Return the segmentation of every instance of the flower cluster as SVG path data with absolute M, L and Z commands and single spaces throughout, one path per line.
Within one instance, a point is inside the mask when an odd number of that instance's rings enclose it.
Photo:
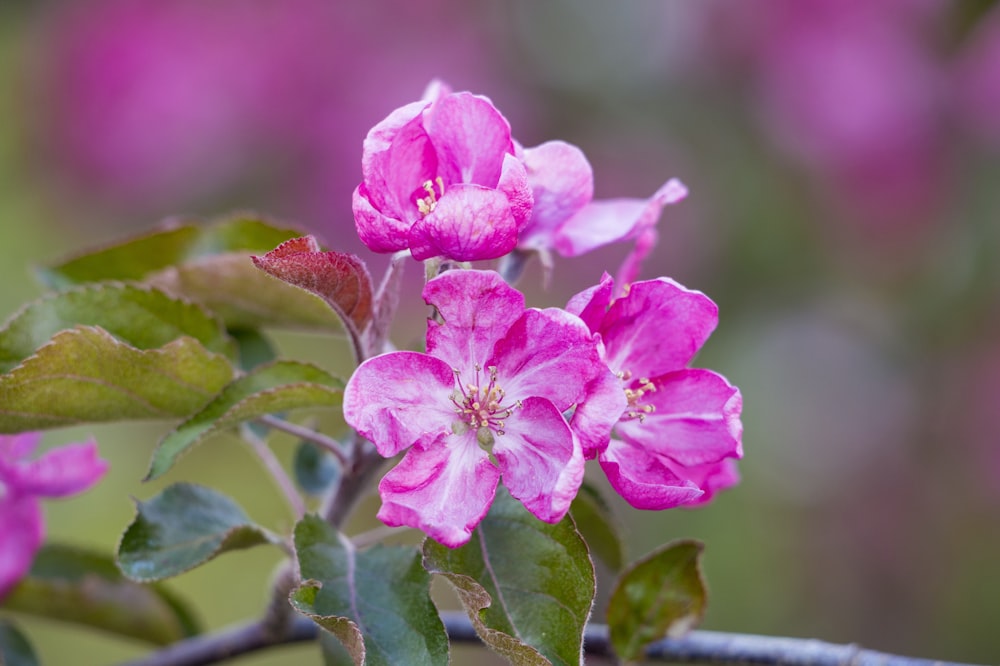
M 655 225 L 663 206 L 682 200 L 688 192 L 680 182 L 672 178 L 649 199 L 618 199 L 593 202 L 593 171 L 581 149 L 561 141 L 550 141 L 533 148 L 524 148 L 512 138 L 510 125 L 489 99 L 466 92 L 453 92 L 445 85 L 435 81 L 422 99 L 395 110 L 368 133 L 363 146 L 363 181 L 354 191 L 353 206 L 357 232 L 369 250 L 382 253 L 409 250 L 418 261 L 440 256 L 457 261 L 493 260 L 517 249 L 547 253 L 553 251 L 571 258 L 616 241 L 636 240 L 636 255 L 626 263 L 633 266 L 655 243 Z
M 0 435 L 0 600 L 27 573 L 44 537 L 44 525 L 39 498 L 60 498 L 83 491 L 98 481 L 107 470 L 107 463 L 97 458 L 97 448 L 94 442 L 67 445 L 50 451 L 37 460 L 27 460 L 36 447 L 41 437 L 39 433 L 28 432 L 17 435 Z
M 364 143 L 363 180 L 354 193 L 355 222 L 362 241 L 375 252 L 409 251 L 416 260 L 441 259 L 460 262 L 495 259 L 516 251 L 576 256 L 612 242 L 635 240 L 635 247 L 615 281 L 606 274 L 599 284 L 575 296 L 565 309 L 527 309 L 524 297 L 493 270 L 449 270 L 427 281 L 422 296 L 433 309 L 426 335 L 426 352 L 394 351 L 363 361 L 349 381 L 344 394 L 344 419 L 385 457 L 405 454 L 378 486 L 383 503 L 378 516 L 387 524 L 416 527 L 450 548 L 466 543 L 490 506 L 500 482 L 541 521 L 561 521 L 581 485 L 586 460 L 597 458 L 612 487 L 636 508 L 659 509 L 703 503 L 738 480 L 734 460 L 742 456 L 741 395 L 721 374 L 687 367 L 718 322 L 713 301 L 666 278 L 636 282 L 642 261 L 656 241 L 656 223 L 663 207 L 687 196 L 682 183 L 671 179 L 650 198 L 593 201 L 593 173 L 580 148 L 556 140 L 525 149 L 512 138 L 509 124 L 488 99 L 435 83 L 422 100 L 396 110 L 370 131 Z

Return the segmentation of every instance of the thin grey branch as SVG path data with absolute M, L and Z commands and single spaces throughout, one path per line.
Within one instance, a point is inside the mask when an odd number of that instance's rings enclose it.
M 855 645 L 838 645 L 815 640 L 727 633 L 710 631 L 694 631 L 681 638 L 660 640 L 652 644 L 647 651 L 647 661 L 699 664 L 739 665 L 752 664 L 771 666 L 970 666 L 974 665 L 899 656 L 865 649 Z M 204 666 L 224 661 L 247 653 L 285 644 L 314 640 L 319 628 L 306 617 L 296 617 L 280 634 L 270 633 L 260 621 L 185 640 L 154 653 L 147 658 L 128 663 L 123 666 Z M 452 642 L 473 642 L 479 640 L 468 618 L 462 612 L 443 612 L 442 617 Z M 590 624 L 585 635 L 585 650 L 588 655 L 610 655 L 607 626 Z
M 272 415 L 266 415 L 255 419 L 259 423 L 276 430 L 282 431 L 314 444 L 330 452 L 338 461 L 342 468 L 348 467 L 347 457 L 338 441 L 306 427 L 298 425 Z

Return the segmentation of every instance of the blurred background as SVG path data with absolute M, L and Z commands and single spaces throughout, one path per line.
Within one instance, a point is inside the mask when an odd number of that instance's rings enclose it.
M 692 195 L 662 216 L 660 244 L 645 264 L 644 278 L 666 275 L 707 293 L 721 306 L 721 325 L 695 364 L 725 373 L 745 394 L 743 483 L 699 511 L 638 512 L 616 502 L 633 560 L 673 537 L 703 538 L 711 600 L 705 629 L 821 638 L 922 657 L 989 663 L 1000 662 L 1000 130 L 1000 5 L 976 0 L 817 0 L 699 1 L 510 0 L 500 3 L 296 0 L 91 0 L 86 3 L 3 0 L 0 14 L 0 317 L 39 293 L 30 266 L 59 259 L 65 252 L 143 230 L 174 213 L 210 217 L 237 209 L 256 210 L 316 232 L 333 248 L 358 252 L 349 197 L 360 178 L 361 143 L 368 129 L 395 108 L 416 99 L 433 77 L 491 97 L 526 147 L 557 137 L 581 146 L 594 167 L 597 197 L 648 196 L 670 176 L 682 178 Z M 110 550 L 134 513 L 128 494 L 146 500 L 163 485 L 138 483 L 166 423 L 57 430 L 45 439 L 52 445 L 96 433 L 113 470 L 102 484 L 77 500 L 47 505 L 50 538 Z M 173 589 L 194 598 L 210 627 L 234 623 L 265 604 L 263 585 L 279 555 L 262 548 L 225 557 L 173 581 Z M 190 453 L 166 479 L 208 482 L 236 496 L 260 523 L 286 530 L 291 519 L 258 465 L 236 441 L 221 438 Z M 22 624 L 46 663 L 102 664 L 144 654 L 146 646 L 28 619 Z M 521 282 L 533 305 L 558 305 L 617 266 L 628 249 L 621 246 L 558 262 L 547 290 L 536 267 Z M 245 664 L 322 663 L 314 645 L 242 660 Z M 345 352 L 337 341 L 290 338 L 286 346 L 333 362 Z M 419 340 L 422 303 L 412 302 L 396 332 L 400 346 Z M 359 509 L 358 524 L 370 526 L 376 504 L 371 499 Z M 278 441 L 278 454 L 289 458 L 293 443 Z M 376 272 L 385 259 L 363 254 Z M 458 658 L 475 660 L 476 650 L 462 648 Z

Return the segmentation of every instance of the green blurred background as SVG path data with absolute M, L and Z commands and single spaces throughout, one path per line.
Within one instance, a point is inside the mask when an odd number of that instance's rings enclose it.
M 336 248 L 359 252 L 349 197 L 360 178 L 360 150 L 365 131 L 396 107 L 418 98 L 432 77 L 492 97 L 526 147 L 557 137 L 579 145 L 592 161 L 598 197 L 647 196 L 671 175 L 691 189 L 690 199 L 663 214 L 660 244 L 645 265 L 644 277 L 667 275 L 716 299 L 722 322 L 696 363 L 723 373 L 744 391 L 745 456 L 742 483 L 702 510 L 646 513 L 616 502 L 632 559 L 677 536 L 703 538 L 711 601 L 705 629 L 821 638 L 917 656 L 986 663 L 1000 663 L 1000 299 L 1000 8 L 971 0 L 760 0 L 753 2 L 517 0 L 501 3 L 280 0 L 95 0 L 85 3 L 4 0 L 0 9 L 0 312 L 5 317 L 40 292 L 30 268 L 183 213 L 210 217 L 236 209 L 255 209 L 312 230 Z M 138 483 L 166 423 L 63 429 L 47 435 L 47 446 L 96 435 L 113 469 L 101 484 L 80 498 L 46 505 L 49 538 L 110 551 L 134 513 L 129 495 L 143 499 L 181 479 L 209 483 L 235 496 L 261 524 L 286 530 L 292 520 L 258 464 L 235 439 L 220 438 L 192 452 L 160 483 Z M 278 552 L 262 548 L 225 556 L 172 582 L 173 588 L 196 601 L 208 626 L 228 625 L 262 609 Z M 22 624 L 46 664 L 103 664 L 141 655 L 147 647 L 27 618 Z M 558 305 L 620 263 L 627 247 L 556 262 L 554 281 L 545 289 L 537 266 L 522 281 L 532 305 Z M 290 335 L 280 339 L 285 350 L 338 368 L 346 363 L 342 341 Z M 419 341 L 422 309 L 414 289 L 394 334 L 400 347 Z M 321 663 L 310 645 L 243 659 L 245 664 Z M 355 529 L 371 528 L 377 503 L 370 497 L 357 512 Z M 481 663 L 473 649 L 461 648 L 455 662 Z M 293 442 L 278 440 L 277 451 L 287 462 Z M 377 272 L 385 258 L 363 255 Z

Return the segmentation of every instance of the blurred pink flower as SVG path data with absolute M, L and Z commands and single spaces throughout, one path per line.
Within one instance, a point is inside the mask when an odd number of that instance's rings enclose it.
M 426 283 L 424 299 L 436 308 L 444 323 L 428 322 L 427 353 L 393 352 L 367 360 L 355 371 L 344 392 L 344 420 L 372 442 L 383 456 L 390 457 L 409 449 L 399 464 L 384 477 L 378 487 L 384 504 L 377 515 L 387 524 L 416 527 L 450 548 L 465 544 L 491 504 L 501 475 L 509 492 L 540 520 L 555 523 L 565 515 L 582 482 L 584 461 L 581 438 L 599 444 L 626 405 L 619 385 L 602 362 L 593 336 L 578 318 L 560 309 L 525 309 L 524 297 L 491 271 L 452 270 Z M 589 398 L 610 406 L 609 410 L 571 428 L 563 413 Z
M 911 229 L 929 218 L 929 214 L 940 203 L 947 179 L 947 161 L 942 153 L 945 100 L 941 67 L 932 37 L 944 4 L 925 0 L 894 0 L 887 2 L 867 2 L 863 0 L 776 0 L 734 12 L 727 6 L 717 15 L 726 26 L 727 35 L 736 35 L 737 55 L 744 59 L 765 128 L 786 153 L 810 167 L 828 184 L 831 198 L 845 214 L 843 219 L 856 221 L 870 231 Z
M 583 403 L 575 412 L 572 425 L 581 427 L 585 457 L 597 457 L 612 486 L 633 506 L 643 509 L 661 509 L 706 502 L 718 491 L 739 481 L 732 459 L 742 457 L 741 392 L 723 377 L 712 371 L 687 367 L 717 324 L 717 306 L 702 293 L 689 290 L 666 277 L 633 283 L 625 296 L 612 300 L 614 282 L 606 273 L 599 284 L 571 298 L 566 310 L 578 314 L 593 332 L 599 334 L 606 350 L 605 361 L 618 378 L 615 382 L 628 401 L 614 428 L 616 437 L 591 441 L 586 437 L 591 419 L 602 418 L 610 406 L 593 399 Z
M 378 0 L 362 3 L 336 3 L 323 0 L 94 0 L 83 5 L 56 3 L 48 7 L 37 41 L 41 68 L 28 74 L 43 96 L 46 112 L 40 132 L 59 171 L 82 192 L 117 206 L 155 213 L 228 198 L 237 204 L 314 218 L 312 226 L 327 218 L 342 231 L 350 224 L 345 205 L 357 181 L 357 148 L 365 133 L 401 96 L 418 93 L 429 72 L 440 71 L 456 79 L 488 82 L 495 67 L 492 27 L 472 21 L 478 11 L 454 0 L 432 0 L 412 6 Z M 447 32 L 449 39 L 435 39 L 437 32 Z M 377 24 L 378 40 L 370 37 Z
M 93 441 L 79 444 L 71 444 L 51 450 L 37 460 L 25 460 L 33 452 L 41 438 L 40 433 L 24 433 L 17 435 L 0 435 L 0 600 L 27 573 L 44 538 L 44 526 L 40 498 L 58 498 L 78 493 L 90 487 L 102 477 L 108 466 L 106 462 L 97 458 L 97 446 Z
M 993 148 L 1000 148 L 1000 8 L 994 8 L 981 22 L 971 36 L 959 57 L 956 68 L 956 87 L 955 95 L 958 114 L 973 134 L 987 141 Z

